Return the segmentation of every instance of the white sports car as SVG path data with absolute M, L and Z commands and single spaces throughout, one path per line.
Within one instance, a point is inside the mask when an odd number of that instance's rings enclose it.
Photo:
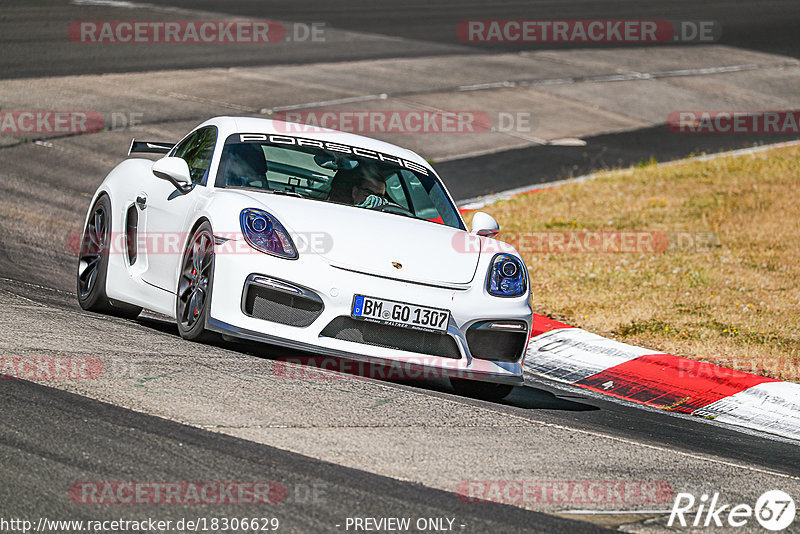
M 176 144 L 133 141 L 130 152 L 162 153 L 162 159 L 129 158 L 112 170 L 97 189 L 86 217 L 77 273 L 77 295 L 83 309 L 134 317 L 144 308 L 174 317 L 182 337 L 197 341 L 221 334 L 332 356 L 434 371 L 450 378 L 457 392 L 499 400 L 522 382 L 523 361 L 532 321 L 527 268 L 515 249 L 492 238 L 500 231 L 494 218 L 484 213 L 476 213 L 469 233 L 457 207 L 438 176 L 424 159 L 409 150 L 357 135 L 263 119 L 219 117 L 203 123 Z

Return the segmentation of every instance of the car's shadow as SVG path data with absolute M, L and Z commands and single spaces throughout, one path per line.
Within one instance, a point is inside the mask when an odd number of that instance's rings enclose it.
M 320 356 L 313 353 L 241 340 L 221 340 L 210 343 L 218 347 L 273 361 L 276 365 L 291 365 L 293 370 L 284 372 L 291 373 L 294 378 L 319 379 L 321 373 L 336 372 L 359 378 L 367 378 L 450 395 L 457 395 L 446 378 L 434 377 L 423 379 L 416 378 L 419 374 L 408 376 L 398 376 L 397 369 L 389 366 L 372 363 L 364 364 L 342 359 Z M 598 407 L 555 394 L 545 389 L 528 384 L 514 388 L 510 394 L 498 404 L 528 409 L 571 411 L 575 412 L 600 410 Z M 145 316 L 140 316 L 136 321 L 143 326 L 166 334 L 178 336 L 177 328 L 172 321 Z
M 510 395 L 503 400 L 502 403 L 522 408 L 531 409 L 543 409 L 567 411 L 595 411 L 601 409 L 596 406 L 569 399 L 564 396 L 557 395 L 547 390 L 536 387 L 527 384 L 524 386 L 515 388 Z
M 515 387 L 507 397 L 494 403 L 526 409 L 534 409 L 568 411 L 578 412 L 583 411 L 595 411 L 601 409 L 595 406 L 561 396 L 542 388 L 526 383 L 525 385 Z M 461 396 L 454 391 L 447 380 L 428 380 L 406 381 L 401 382 L 393 380 L 386 380 L 390 382 L 403 383 L 418 388 Z M 480 401 L 484 402 L 493 402 L 491 401 Z

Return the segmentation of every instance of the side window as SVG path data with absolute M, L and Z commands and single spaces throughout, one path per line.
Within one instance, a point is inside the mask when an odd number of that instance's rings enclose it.
M 403 170 L 401 172 L 405 178 L 405 182 L 409 191 L 410 201 L 414 208 L 414 212 L 418 217 L 428 219 L 439 217 L 439 212 L 434 204 L 431 194 L 421 182 L 417 176 L 410 172 Z
M 174 157 L 179 157 L 185 160 L 189 166 L 191 178 L 193 183 L 197 184 L 205 182 L 207 172 L 210 166 L 217 135 L 216 128 L 211 127 L 201 129 L 196 132 L 186 139 L 175 148 Z
M 386 179 L 387 195 L 392 201 L 414 213 L 417 217 L 459 228 L 459 223 L 441 188 L 435 186 L 435 182 L 430 181 L 426 187 L 413 172 L 406 170 L 399 170 Z

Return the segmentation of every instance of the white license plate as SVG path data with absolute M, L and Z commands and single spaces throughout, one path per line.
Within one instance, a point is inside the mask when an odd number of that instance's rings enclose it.
M 389 300 L 370 297 L 360 295 L 356 295 L 353 302 L 352 317 L 369 321 L 403 327 L 429 331 L 446 332 L 450 314 L 448 310 L 434 308 Z

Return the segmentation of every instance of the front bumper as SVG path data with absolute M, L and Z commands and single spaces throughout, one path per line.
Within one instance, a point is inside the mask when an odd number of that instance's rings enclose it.
M 456 287 L 433 287 L 344 270 L 333 266 L 317 255 L 309 254 L 294 262 L 253 252 L 253 254 L 216 255 L 213 291 L 207 329 L 232 336 L 324 355 L 381 364 L 402 364 L 410 367 L 433 370 L 438 375 L 459 377 L 483 381 L 518 385 L 523 383 L 522 357 L 513 363 L 472 357 L 466 337 L 467 329 L 475 323 L 494 320 L 522 321 L 530 332 L 532 313 L 527 296 L 511 299 L 491 297 L 484 291 L 483 273 L 477 273 L 474 284 Z M 451 316 L 446 332 L 455 341 L 460 357 L 451 358 L 365 344 L 321 335 L 326 326 L 338 317 L 349 316 L 355 293 L 450 310 Z M 321 299 L 324 306 L 318 318 L 306 327 L 292 326 L 248 316 L 243 312 L 243 292 L 248 277 L 255 274 L 294 284 L 312 291 Z

